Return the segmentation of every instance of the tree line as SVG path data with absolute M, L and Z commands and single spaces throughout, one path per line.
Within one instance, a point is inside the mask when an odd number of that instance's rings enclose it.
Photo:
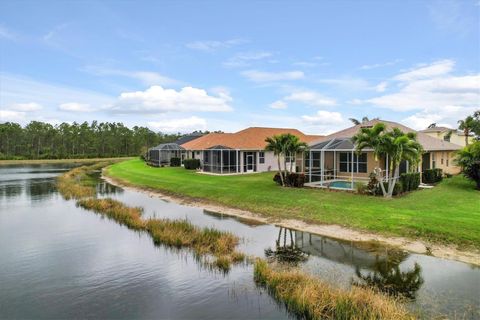
M 129 128 L 122 123 L 112 122 L 100 122 L 96 121 L 70 124 L 66 122 L 56 125 L 37 121 L 33 121 L 23 127 L 19 124 L 12 122 L 0 123 L 0 159 L 54 159 L 135 156 L 145 152 L 147 148 L 163 143 L 173 142 L 183 135 L 179 133 L 175 134 L 156 133 L 146 127 L 136 126 Z

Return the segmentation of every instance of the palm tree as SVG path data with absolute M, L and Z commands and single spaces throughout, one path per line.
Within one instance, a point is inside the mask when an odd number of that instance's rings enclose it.
M 371 128 L 363 128 L 351 139 L 356 145 L 357 153 L 360 153 L 364 148 L 372 148 L 377 161 L 380 156 L 389 157 L 389 172 L 387 172 L 388 178 L 388 189 L 385 190 L 380 173 L 376 169 L 377 178 L 380 182 L 380 186 L 384 197 L 390 198 L 393 193 L 394 187 L 399 175 L 399 168 L 401 160 L 406 160 L 413 163 L 418 163 L 423 150 L 422 146 L 416 141 L 416 134 L 412 132 L 406 134 L 396 127 L 392 131 L 387 131 L 384 123 L 378 123 Z
M 458 127 L 461 131 L 462 129 L 465 136 L 465 143 L 467 147 L 469 143 L 468 139 L 470 135 L 471 130 L 473 129 L 475 125 L 475 121 L 473 117 L 472 116 L 468 116 L 464 119 L 466 120 L 460 120 L 458 121 L 459 127 Z
M 379 118 L 378 117 L 371 119 L 368 118 L 370 117 L 365 116 L 360 120 L 353 118 L 349 118 L 350 121 L 355 125 L 359 125 L 363 123 L 367 122 L 371 120 L 379 120 Z
M 281 164 L 280 159 L 285 150 L 285 140 L 283 136 L 281 135 L 273 135 L 275 136 L 266 138 L 265 142 L 267 142 L 267 146 L 266 146 L 265 150 L 269 151 L 273 151 L 274 155 L 278 156 L 277 157 L 278 167 L 278 171 L 281 181 L 282 186 L 285 186 L 285 181 L 283 173 L 281 168 Z
M 305 151 L 308 147 L 308 144 L 304 142 L 300 141 L 300 140 L 297 136 L 290 134 L 286 134 L 285 137 L 286 138 L 287 150 L 288 154 L 292 155 L 296 155 L 297 153 Z M 290 161 L 290 172 L 294 171 L 293 170 L 293 165 L 294 161 Z

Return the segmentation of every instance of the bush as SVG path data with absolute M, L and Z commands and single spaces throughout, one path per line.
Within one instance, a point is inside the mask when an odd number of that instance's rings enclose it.
M 356 190 L 356 192 L 359 194 L 370 194 L 368 187 L 368 185 L 364 183 L 360 182 L 359 182 L 355 184 Z
M 170 160 L 170 166 L 173 167 L 177 167 L 181 166 L 181 160 L 180 158 L 172 157 Z
M 377 189 L 379 181 L 378 180 L 375 173 L 373 172 L 369 174 L 369 181 L 366 187 L 366 192 L 367 190 L 369 194 L 374 195 L 376 194 Z
M 285 185 L 289 187 L 303 188 L 306 178 L 304 174 L 302 173 L 287 173 L 287 176 L 285 180 Z M 274 181 L 279 185 L 281 185 L 281 181 L 280 174 L 277 172 L 274 177 L 273 180 Z
M 435 169 L 428 169 L 423 172 L 422 181 L 425 183 L 431 183 L 429 184 L 436 183 L 442 181 L 443 176 L 443 172 L 442 169 L 437 168 Z
M 194 170 L 199 169 L 201 164 L 199 159 L 185 159 L 183 163 L 184 164 L 184 168 L 190 170 Z
M 402 185 L 402 191 L 405 192 L 412 191 L 418 189 L 420 182 L 420 173 L 402 173 L 399 180 Z

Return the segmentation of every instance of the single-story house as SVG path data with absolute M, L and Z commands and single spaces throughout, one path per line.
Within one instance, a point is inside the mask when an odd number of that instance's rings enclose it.
M 465 148 L 466 144 L 466 138 L 469 143 L 473 143 L 474 139 L 473 133 L 466 137 L 464 132 L 456 129 L 453 129 L 441 126 L 433 126 L 426 129 L 419 131 L 420 132 L 426 134 L 435 138 L 439 139 L 459 145 Z
M 147 161 L 152 165 L 156 166 L 160 166 L 169 165 L 172 158 L 180 158 L 182 163 L 188 153 L 182 145 L 183 144 L 198 138 L 203 135 L 200 133 L 194 133 L 192 134 L 186 135 L 171 143 L 164 143 L 157 146 L 149 149 L 147 153 Z
M 297 129 L 279 128 L 251 127 L 235 133 L 211 133 L 185 143 L 181 145 L 186 151 L 187 158 L 200 159 L 202 171 L 217 174 L 236 174 L 254 172 L 261 172 L 277 170 L 277 157 L 271 152 L 265 150 L 267 143 L 265 142 L 266 138 L 276 135 L 289 133 L 296 136 L 302 141 L 308 143 L 314 140 L 318 140 L 322 136 L 314 135 L 307 135 Z M 289 167 L 291 161 L 295 163 L 295 156 L 291 156 L 286 159 Z
M 381 120 L 371 120 L 331 134 L 314 141 L 310 142 L 303 169 L 311 186 L 330 187 L 346 189 L 352 189 L 355 181 L 368 181 L 369 175 L 376 167 L 388 172 L 388 159 L 374 159 L 373 150 L 365 149 L 358 155 L 351 139 L 361 128 L 372 127 L 378 122 L 386 123 L 387 129 L 398 128 L 404 132 L 416 132 L 416 131 L 398 123 Z M 415 170 L 420 171 L 433 168 L 440 168 L 446 173 L 457 174 L 461 169 L 454 165 L 453 161 L 455 152 L 463 147 L 444 140 L 435 138 L 421 132 L 417 132 L 417 140 L 423 147 L 425 152 L 422 157 L 421 162 Z M 409 171 L 409 163 L 405 161 L 400 164 L 400 173 Z

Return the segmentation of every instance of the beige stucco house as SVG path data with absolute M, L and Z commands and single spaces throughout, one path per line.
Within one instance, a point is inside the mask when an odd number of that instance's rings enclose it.
M 414 132 L 416 131 L 398 123 L 380 120 L 372 120 L 334 133 L 314 141 L 309 144 L 310 149 L 306 157 L 303 169 L 307 175 L 310 186 L 337 187 L 343 189 L 352 189 L 355 181 L 361 181 L 366 182 L 370 173 L 377 167 L 388 173 L 388 159 L 383 158 L 375 160 L 372 150 L 365 149 L 361 154 L 357 154 L 351 139 L 362 127 L 372 127 L 378 122 L 386 123 L 387 129 L 398 128 L 404 132 Z M 413 169 L 407 161 L 402 162 L 400 166 L 400 173 L 411 171 L 422 171 L 433 168 L 441 168 L 445 173 L 456 174 L 460 172 L 460 168 L 453 163 L 454 156 L 456 151 L 463 148 L 459 145 L 432 137 L 422 132 L 417 132 L 417 139 L 423 147 L 425 152 L 419 165 Z
M 434 126 L 436 127 L 429 128 L 419 131 L 420 132 L 428 135 L 435 138 L 449 142 L 459 145 L 463 147 L 466 146 L 466 140 L 470 145 L 474 139 L 473 135 L 467 136 L 462 131 L 445 127 L 441 127 Z

